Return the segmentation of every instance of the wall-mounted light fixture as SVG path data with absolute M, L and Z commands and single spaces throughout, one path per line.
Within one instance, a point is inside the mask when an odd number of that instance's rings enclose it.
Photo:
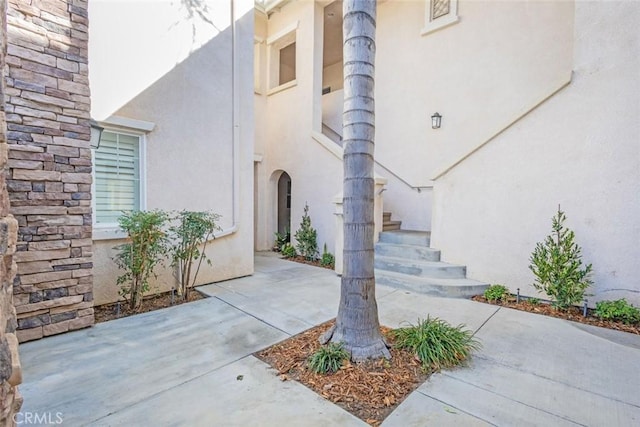
M 432 124 L 432 128 L 435 129 L 439 129 L 441 126 L 441 122 L 442 116 L 437 112 L 431 116 Z
M 94 119 L 90 119 L 90 124 L 91 130 L 90 135 L 90 146 L 94 149 L 98 149 L 100 145 L 101 136 L 104 128 L 98 125 L 98 124 Z

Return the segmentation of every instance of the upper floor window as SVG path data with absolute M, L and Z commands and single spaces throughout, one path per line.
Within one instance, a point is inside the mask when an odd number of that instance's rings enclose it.
M 426 0 L 425 15 L 425 27 L 421 30 L 421 35 L 425 35 L 455 23 L 459 21 L 458 12 L 458 0 Z
M 298 23 L 297 22 L 287 27 L 267 39 L 269 71 L 268 76 L 268 94 L 275 93 L 296 85 L 296 48 L 297 50 L 296 36 Z
M 279 85 L 284 84 L 296 79 L 296 41 L 280 49 L 279 56 Z

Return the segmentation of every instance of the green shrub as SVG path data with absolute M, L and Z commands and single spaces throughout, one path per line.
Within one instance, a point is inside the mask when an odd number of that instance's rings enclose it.
M 325 374 L 329 372 L 335 372 L 340 369 L 344 361 L 349 359 L 349 354 L 343 347 L 341 343 L 330 343 L 321 347 L 309 357 L 308 364 L 309 368 L 316 373 L 320 373 Z
M 335 263 L 335 259 L 334 255 L 328 252 L 326 243 L 325 243 L 323 248 L 323 252 L 322 256 L 320 260 L 320 264 L 325 267 L 335 268 L 334 267 Z
M 509 291 L 505 286 L 496 284 L 497 285 L 492 285 L 487 288 L 484 293 L 484 297 L 490 302 L 499 301 L 506 301 L 509 295 Z
M 640 323 L 640 309 L 630 304 L 624 299 L 625 298 L 613 301 L 601 301 L 596 303 L 595 315 L 605 320 L 609 320 L 620 321 L 627 324 L 631 324 Z
M 285 244 L 290 243 L 290 231 L 287 229 L 283 234 L 276 232 L 275 235 L 274 250 L 277 252 L 282 252 L 282 250 Z
M 316 260 L 318 256 L 317 237 L 317 232 L 311 225 L 311 219 L 308 214 L 309 208 L 307 204 L 305 204 L 304 212 L 300 226 L 300 228 L 296 231 L 295 236 L 297 243 L 296 248 L 299 254 L 309 261 Z
M 417 325 L 393 330 L 391 334 L 395 341 L 394 347 L 414 351 L 422 363 L 423 369 L 435 371 L 444 368 L 456 366 L 464 362 L 470 356 L 471 352 L 480 348 L 480 344 L 473 336 L 473 331 L 463 329 L 464 325 L 453 327 L 446 322 L 437 318 L 430 319 L 428 316 L 426 320 L 419 320 Z
M 131 309 L 138 310 L 142 302 L 143 294 L 149 291 L 149 279 L 153 274 L 155 277 L 154 268 L 162 262 L 167 252 L 167 237 L 162 228 L 168 219 L 168 215 L 164 211 L 156 210 L 154 211 L 136 211 L 125 213 L 118 219 L 119 227 L 128 234 L 129 241 L 114 248 L 118 251 L 114 259 L 117 266 L 125 272 L 117 278 L 117 284 L 121 287 L 119 292 L 129 303 Z
M 526 300 L 527 303 L 533 305 L 538 305 L 540 304 L 540 300 L 539 298 L 531 297 Z
M 552 220 L 552 234 L 547 237 L 544 242 L 537 243 L 536 247 L 531 256 L 529 267 L 536 277 L 536 281 L 533 285 L 537 290 L 545 292 L 552 300 L 554 307 L 565 310 L 580 302 L 584 299 L 586 289 L 593 283 L 589 278 L 592 268 L 591 263 L 583 267 L 581 257 L 581 249 L 574 241 L 574 232 L 564 227 L 565 215 L 558 206 L 558 211 Z
M 284 257 L 287 258 L 293 258 L 297 256 L 297 253 L 295 247 L 289 243 L 286 243 L 283 247 L 281 252 Z
M 172 261 L 170 266 L 177 268 L 179 284 L 177 288 L 177 295 L 184 300 L 188 300 L 188 292 L 195 284 L 203 259 L 211 266 L 211 261 L 206 257 L 205 248 L 214 232 L 221 229 L 216 223 L 221 217 L 214 213 L 204 211 L 200 212 L 186 211 L 180 211 L 173 219 L 176 223 L 169 228 L 170 236 L 172 243 L 169 250 Z M 195 271 L 193 270 L 194 262 L 198 262 Z

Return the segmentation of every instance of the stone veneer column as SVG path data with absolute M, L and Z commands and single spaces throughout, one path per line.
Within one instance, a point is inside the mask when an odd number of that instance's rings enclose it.
M 9 213 L 9 201 L 5 181 L 4 172 L 0 176 L 0 426 L 15 426 L 14 415 L 19 411 L 22 404 L 22 399 L 16 386 L 21 383 L 21 368 L 18 353 L 18 341 L 15 333 L 16 327 L 16 314 L 13 304 L 13 282 L 16 272 L 16 266 L 12 258 L 16 248 L 17 232 L 17 222 Z M 7 161 L 8 147 L 6 137 L 6 121 L 4 99 L 5 89 L 4 78 L 6 47 L 6 0 L 0 0 L 0 168 L 4 171 Z
M 94 323 L 92 284 L 92 225 L 91 202 L 90 97 L 88 74 L 88 20 L 86 0 L 8 0 L 8 39 L 6 89 L 6 105 L 9 151 L 7 182 L 12 213 L 19 223 L 16 259 L 18 266 L 18 275 L 14 283 L 14 301 L 18 320 L 17 337 L 22 342 L 89 326 Z

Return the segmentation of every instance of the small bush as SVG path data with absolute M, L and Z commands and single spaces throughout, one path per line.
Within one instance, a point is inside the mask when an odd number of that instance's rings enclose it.
M 540 304 L 540 300 L 539 298 L 531 297 L 526 300 L 527 303 L 531 305 L 538 305 Z
M 453 327 L 446 322 L 437 318 L 430 319 L 428 316 L 426 320 L 419 320 L 417 325 L 393 330 L 391 334 L 395 340 L 395 347 L 407 349 L 414 351 L 422 362 L 423 369 L 436 371 L 445 368 L 457 366 L 467 360 L 471 352 L 480 348 L 480 344 L 473 336 L 473 331 L 463 329 L 464 325 Z
M 484 296 L 487 300 L 491 302 L 498 301 L 506 301 L 509 295 L 508 289 L 505 286 L 496 284 L 497 285 L 492 285 L 484 291 Z
M 320 260 L 320 264 L 325 267 L 335 268 L 334 267 L 335 263 L 335 259 L 334 255 L 328 252 L 327 249 L 326 243 L 325 243 L 323 248 L 323 252 L 322 256 Z
M 207 245 L 214 237 L 214 233 L 222 229 L 217 225 L 220 215 L 205 211 L 197 212 L 184 210 L 177 213 L 172 219 L 174 223 L 169 229 L 169 235 L 172 243 L 169 248 L 169 252 L 171 260 L 171 266 L 177 269 L 178 280 L 177 293 L 182 300 L 188 300 L 190 290 L 195 285 L 203 260 L 210 266 L 211 262 L 207 257 L 205 251 Z
M 297 253 L 295 247 L 289 243 L 286 243 L 282 248 L 281 252 L 282 254 L 285 258 L 293 258 L 297 256 Z
M 335 372 L 340 369 L 344 361 L 349 359 L 349 354 L 343 347 L 341 343 L 329 343 L 328 345 L 320 347 L 316 352 L 309 357 L 308 364 L 309 368 L 316 373 L 320 373 L 325 374 L 329 372 Z
M 290 231 L 287 229 L 283 234 L 276 232 L 275 235 L 274 250 L 277 252 L 282 252 L 282 250 L 285 244 L 290 243 Z
M 304 212 L 300 226 L 300 228 L 296 231 L 295 236 L 297 243 L 296 248 L 299 254 L 309 261 L 316 260 L 318 256 L 317 237 L 317 232 L 311 225 L 311 219 L 308 213 L 309 211 L 309 206 L 305 204 Z
M 596 308 L 595 315 L 605 320 L 620 321 L 627 324 L 631 324 L 640 323 L 640 309 L 630 304 L 624 299 L 625 298 L 613 301 L 601 301 L 596 303 Z
M 584 299 L 586 289 L 593 283 L 589 278 L 592 268 L 591 263 L 583 267 L 581 257 L 581 249 L 574 241 L 575 236 L 574 232 L 564 226 L 565 215 L 558 206 L 558 212 L 552 219 L 552 233 L 544 241 L 537 244 L 535 249 L 531 256 L 529 268 L 537 278 L 533 285 L 537 290 L 545 292 L 552 300 L 555 307 L 564 310 L 580 302 Z
M 163 228 L 168 218 L 167 212 L 157 210 L 153 211 L 136 211 L 124 213 L 118 220 L 119 227 L 128 234 L 128 241 L 114 248 L 118 251 L 114 258 L 116 265 L 125 272 L 117 278 L 117 283 L 120 287 L 119 293 L 127 300 L 131 309 L 138 310 L 141 306 L 143 295 L 150 290 L 149 283 L 150 276 L 155 276 L 154 268 L 163 261 L 166 255 L 168 242 L 166 234 Z

